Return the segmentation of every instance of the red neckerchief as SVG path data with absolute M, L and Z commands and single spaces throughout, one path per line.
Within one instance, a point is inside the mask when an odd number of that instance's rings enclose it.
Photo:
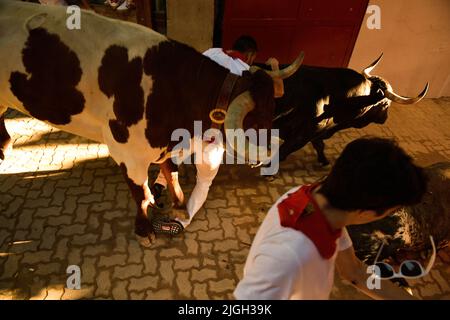
M 225 53 L 229 56 L 234 59 L 239 59 L 245 62 L 247 58 L 243 53 L 237 51 L 231 50 L 227 50 Z
M 278 208 L 281 226 L 292 228 L 305 234 L 314 244 L 323 258 L 328 259 L 332 257 L 336 250 L 336 241 L 341 235 L 342 230 L 332 230 L 328 222 L 318 206 L 311 193 L 319 184 L 302 186 L 299 190 L 293 193 L 289 194 L 287 198 L 278 204 Z

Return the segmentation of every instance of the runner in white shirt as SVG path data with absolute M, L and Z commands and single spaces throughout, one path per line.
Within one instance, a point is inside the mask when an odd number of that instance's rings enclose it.
M 412 205 L 419 202 L 426 189 L 426 181 L 422 169 L 414 165 L 410 157 L 392 141 L 376 138 L 355 140 L 348 145 L 336 162 L 330 174 L 322 183 L 294 188 L 280 198 L 269 211 L 254 239 L 244 269 L 244 275 L 233 294 L 238 299 L 328 299 L 333 285 L 335 264 L 342 277 L 372 298 L 381 299 L 413 299 L 406 291 L 389 281 L 381 281 L 381 288 L 370 290 L 367 285 L 368 274 L 366 265 L 359 260 L 355 255 L 351 240 L 345 228 L 347 225 L 369 223 L 391 214 L 401 206 Z
M 213 48 L 206 50 L 203 54 L 211 59 L 216 62 L 230 70 L 234 74 L 241 76 L 243 72 L 249 70 L 251 64 L 253 59 L 254 59 L 254 55 L 246 55 L 238 51 L 228 51 L 228 54 L 224 52 L 222 48 Z M 244 59 L 250 63 L 248 64 L 240 59 Z
M 347 231 L 343 229 L 342 236 L 337 239 L 337 250 L 331 259 L 323 259 L 314 244 L 305 234 L 294 229 L 281 226 L 277 205 L 291 194 L 301 188 L 297 187 L 283 195 L 269 211 L 254 240 L 244 268 L 244 277 L 235 292 L 237 299 L 327 299 L 332 287 L 334 275 L 334 268 L 337 252 L 350 248 L 352 243 Z

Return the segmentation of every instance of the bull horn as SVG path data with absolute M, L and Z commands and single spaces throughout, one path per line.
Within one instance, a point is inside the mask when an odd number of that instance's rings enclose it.
M 429 83 L 428 82 L 423 90 L 418 96 L 414 98 L 406 97 L 401 96 L 397 94 L 390 89 L 386 89 L 384 93 L 387 98 L 391 100 L 400 104 L 413 104 L 419 102 L 425 96 L 427 92 L 429 87 Z
M 224 126 L 227 144 L 227 150 L 230 146 L 232 151 L 236 151 L 238 158 L 243 159 L 248 162 L 255 163 L 260 162 L 265 163 L 271 161 L 271 153 L 266 146 L 259 146 L 252 143 L 245 137 L 243 129 L 243 121 L 247 114 L 254 109 L 255 104 L 249 91 L 245 91 L 233 100 L 228 109 L 224 122 Z M 245 142 L 245 151 L 236 148 L 239 144 L 235 142 L 236 138 Z M 256 154 L 256 159 L 251 156 Z M 254 151 L 252 155 L 250 150 Z
M 366 76 L 367 78 L 371 77 L 370 73 L 376 66 L 382 58 L 383 54 L 382 52 L 381 55 L 371 64 L 362 71 L 362 74 Z
M 256 72 L 258 70 L 263 70 L 273 78 L 281 79 L 285 79 L 291 76 L 298 70 L 302 63 L 304 58 L 304 52 L 302 51 L 294 61 L 294 62 L 287 67 L 281 70 L 275 71 L 273 71 L 265 70 L 259 67 L 255 66 L 251 66 L 249 71 L 252 73 Z

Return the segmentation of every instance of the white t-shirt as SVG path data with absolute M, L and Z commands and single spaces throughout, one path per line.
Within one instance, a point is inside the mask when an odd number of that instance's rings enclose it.
M 203 54 L 219 64 L 224 67 L 230 70 L 231 73 L 241 76 L 243 71 L 249 70 L 250 66 L 238 58 L 234 59 L 228 55 L 220 48 L 213 48 L 206 50 Z
M 337 250 L 330 259 L 324 259 L 312 241 L 303 233 L 294 229 L 281 226 L 277 205 L 291 193 L 297 191 L 299 187 L 292 189 L 282 196 L 269 211 L 257 233 L 251 247 L 244 269 L 244 275 L 234 292 L 236 298 L 242 300 L 275 300 L 328 299 L 333 285 L 334 277 L 334 269 L 337 252 L 344 250 L 353 245 L 346 229 L 342 229 L 342 235 L 337 241 Z

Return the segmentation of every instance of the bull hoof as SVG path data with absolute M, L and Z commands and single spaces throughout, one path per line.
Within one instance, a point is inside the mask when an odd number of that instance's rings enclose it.
M 139 244 L 144 247 L 148 248 L 152 246 L 152 244 L 154 244 L 156 240 L 156 237 L 154 233 L 153 232 L 148 235 L 144 237 L 140 236 L 136 234 L 136 238 Z
M 262 176 L 264 180 L 266 180 L 268 182 L 272 182 L 278 179 L 279 177 L 280 179 L 280 174 L 279 172 L 273 175 L 266 175 Z
M 266 176 L 264 177 L 267 182 L 272 182 L 277 179 L 278 176 L 276 175 L 269 175 L 271 176 Z

